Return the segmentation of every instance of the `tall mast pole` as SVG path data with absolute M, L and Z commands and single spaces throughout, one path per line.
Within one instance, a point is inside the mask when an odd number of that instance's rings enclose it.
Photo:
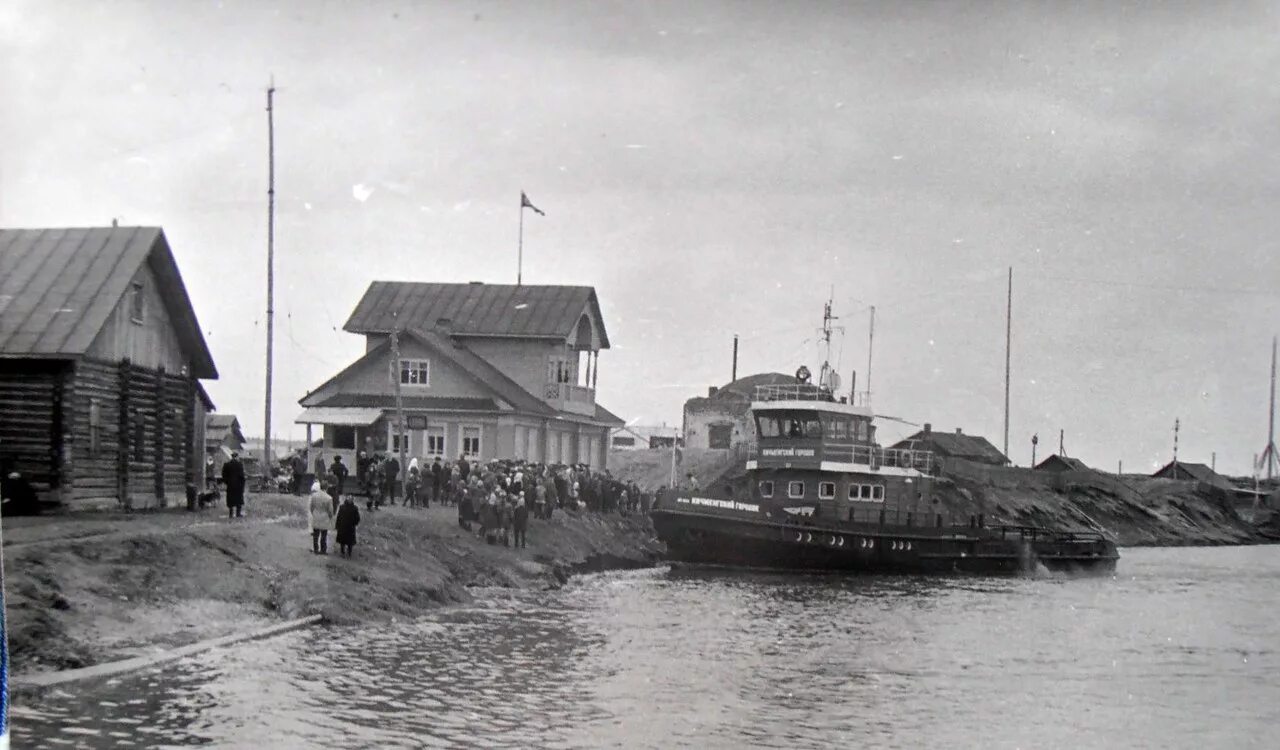
M 522 286 L 522 255 L 523 233 L 523 219 L 525 204 L 525 197 L 522 192 L 519 214 L 518 247 L 518 261 L 517 286 Z
M 1275 412 L 1276 376 L 1277 350 L 1277 339 L 1273 335 L 1273 341 L 1270 378 L 1270 396 L 1269 415 L 1268 442 L 1263 454 L 1263 460 L 1266 464 L 1266 476 L 1269 484 L 1273 478 L 1277 462 L 1276 448 L 1274 440 Z
M 1006 327 L 1006 361 L 1005 384 L 1004 421 L 1004 454 L 1008 457 L 1009 425 L 1010 383 L 1011 342 L 1012 281 L 1012 267 L 1008 268 L 1008 281 Z
M 870 306 L 870 321 L 868 351 L 868 363 L 866 373 L 866 387 L 867 401 L 869 406 L 871 395 L 871 374 L 872 354 L 874 339 L 875 315 L 875 305 Z
M 401 363 L 398 339 L 399 330 L 398 315 L 396 315 L 390 337 L 392 364 L 392 378 L 394 390 L 397 427 L 397 445 L 398 461 L 401 467 L 396 479 L 396 486 L 403 490 L 403 482 L 408 470 L 405 460 L 407 437 L 401 390 Z M 403 503 L 405 499 L 402 490 L 400 496 Z
M 267 338 L 266 349 L 263 468 L 266 477 L 270 479 L 273 464 L 271 446 L 273 361 L 274 310 L 274 134 L 273 111 L 274 82 L 273 78 L 267 92 L 268 138 L 268 213 L 267 236 L 267 298 L 266 321 Z

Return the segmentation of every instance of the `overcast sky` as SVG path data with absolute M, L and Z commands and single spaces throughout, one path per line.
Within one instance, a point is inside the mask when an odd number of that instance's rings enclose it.
M 520 189 L 548 214 L 525 216 L 525 282 L 594 285 L 615 347 L 601 356 L 599 402 L 631 422 L 679 424 L 682 401 L 730 378 L 732 334 L 742 335 L 739 374 L 819 366 L 814 334 L 831 287 L 842 326 L 831 357 L 865 382 L 869 305 L 877 306 L 872 385 L 877 411 L 943 429 L 963 428 L 1002 443 L 1006 268 L 1014 267 L 1011 449 L 1015 463 L 1028 464 L 1033 432 L 1045 457 L 1065 429 L 1067 452 L 1101 468 L 1151 471 L 1171 458 L 1174 418 L 1182 419 L 1180 457 L 1243 474 L 1265 443 L 1270 338 L 1280 327 L 1280 41 L 1274 3 L 967 3 L 525 2 L 519 3 L 5 2 L 0 11 L 0 226 L 161 225 L 167 233 L 222 376 L 208 387 L 220 411 L 236 413 L 249 433 L 262 432 L 265 331 L 266 83 L 275 75 L 277 152 L 275 435 L 301 437 L 296 400 L 362 353 L 362 340 L 340 328 L 371 279 L 514 282 Z M 912 429 L 883 423 L 885 439 Z

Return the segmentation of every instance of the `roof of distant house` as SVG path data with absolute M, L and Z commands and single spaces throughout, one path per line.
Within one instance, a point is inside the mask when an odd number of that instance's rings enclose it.
M 1086 471 L 1090 469 L 1082 460 L 1057 454 L 1053 454 L 1042 461 L 1034 467 L 1035 469 L 1047 468 L 1057 464 L 1063 465 L 1064 467 L 1073 470 Z
M 243 445 L 245 440 L 236 416 L 228 414 L 209 414 L 206 418 L 206 440 L 221 442 L 229 432 Z
M 160 227 L 102 227 L 94 228 L 0 229 L 0 356 L 80 357 L 87 353 L 144 263 L 150 265 L 181 345 L 189 357 L 195 378 L 217 378 L 217 371 L 184 286 L 175 259 Z
M 343 327 L 345 331 L 359 334 L 387 333 L 397 326 L 404 329 L 432 330 L 440 320 L 448 320 L 450 332 L 464 336 L 499 336 L 541 338 L 569 338 L 575 333 L 583 311 L 589 307 L 600 325 L 599 336 L 602 349 L 610 347 L 594 288 L 582 286 L 434 283 L 373 281 Z
M 1154 473 L 1152 477 L 1163 477 L 1170 474 L 1174 479 L 1179 470 L 1197 481 L 1226 488 L 1232 487 L 1230 481 L 1217 473 L 1206 464 L 1177 461 L 1172 461 Z
M 922 430 L 900 441 L 891 447 L 895 449 L 907 448 L 911 442 L 927 442 L 931 444 L 931 450 L 942 455 L 970 459 L 978 459 L 991 462 L 1007 463 L 1008 459 L 984 437 L 956 432 L 931 431 L 927 434 Z

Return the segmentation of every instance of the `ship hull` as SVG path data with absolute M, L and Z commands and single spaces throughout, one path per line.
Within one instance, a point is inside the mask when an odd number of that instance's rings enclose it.
M 1023 529 L 931 529 L 861 525 L 794 524 L 740 518 L 711 512 L 656 509 L 651 516 L 659 539 L 666 544 L 669 560 L 684 563 L 767 569 L 859 573 L 926 574 L 972 573 L 1004 575 L 1026 574 L 1042 569 L 1079 573 L 1108 573 L 1114 571 L 1118 556 L 1113 544 L 1100 538 Z

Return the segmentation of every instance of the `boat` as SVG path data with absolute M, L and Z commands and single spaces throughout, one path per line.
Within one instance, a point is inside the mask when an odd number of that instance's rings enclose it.
M 798 368 L 795 383 L 756 386 L 751 407 L 757 438 L 745 458 L 744 474 L 737 481 L 716 483 L 704 490 L 671 488 L 660 493 L 650 514 L 669 559 L 678 563 L 789 570 L 903 574 L 1027 574 L 1042 570 L 1093 573 L 1113 572 L 1119 557 L 1115 544 L 1097 529 L 1059 530 L 1023 525 L 987 525 L 984 512 L 958 519 L 934 511 L 934 500 L 948 480 L 941 476 L 939 463 L 928 450 L 884 448 L 875 443 L 875 419 L 868 392 L 836 396 L 840 380 L 826 362 L 817 383 L 812 382 L 807 367 Z M 830 341 L 830 302 L 823 322 Z

